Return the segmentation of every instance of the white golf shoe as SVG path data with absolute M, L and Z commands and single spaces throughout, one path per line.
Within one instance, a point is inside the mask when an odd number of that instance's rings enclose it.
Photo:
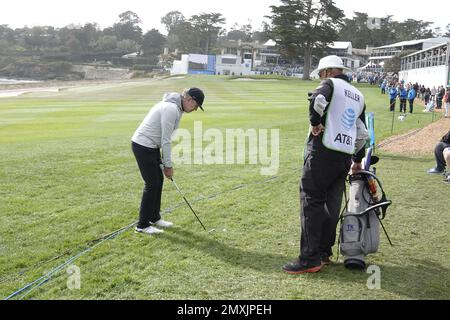
M 173 223 L 168 221 L 165 221 L 161 219 L 159 220 L 154 223 L 152 223 L 152 225 L 156 225 L 155 226 L 168 228 L 173 226 Z
M 140 233 L 151 234 L 155 234 L 164 233 L 164 230 L 159 229 L 151 226 L 148 227 L 143 229 L 137 227 L 135 228 L 135 232 Z

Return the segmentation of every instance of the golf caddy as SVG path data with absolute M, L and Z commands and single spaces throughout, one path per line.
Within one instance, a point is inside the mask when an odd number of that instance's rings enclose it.
M 376 168 L 370 170 L 370 166 L 375 164 L 379 161 L 378 157 L 372 156 L 372 148 L 368 148 L 368 153 L 363 166 L 364 170 L 350 176 L 349 179 L 350 189 L 348 203 L 346 207 L 346 212 L 342 214 L 339 242 L 339 247 L 340 251 L 344 256 L 344 264 L 346 268 L 353 269 L 366 269 L 365 256 L 371 253 L 377 253 L 380 239 L 380 225 L 381 225 L 391 245 L 393 245 L 382 223 L 382 221 L 385 217 L 388 206 L 392 204 L 386 197 L 380 181 L 376 175 Z M 377 184 L 381 191 L 381 196 L 377 193 L 378 189 Z

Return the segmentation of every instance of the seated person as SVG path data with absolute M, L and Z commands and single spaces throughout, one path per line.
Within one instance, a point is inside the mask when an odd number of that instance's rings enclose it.
M 450 147 L 447 148 L 443 150 L 443 156 L 446 162 L 447 166 L 447 171 L 444 176 L 444 182 L 450 185 Z
M 424 112 L 432 112 L 434 109 L 435 104 L 435 100 L 434 99 L 430 99 L 430 100 L 423 111 Z
M 446 159 L 444 155 L 445 153 L 448 158 L 448 154 L 450 146 L 450 131 L 444 136 L 443 136 L 439 143 L 436 145 L 435 150 L 435 157 L 437 165 L 437 166 L 429 170 L 428 171 L 429 174 L 440 174 L 444 173 L 447 164 L 448 167 L 449 163 L 449 162 L 446 163 Z M 450 169 L 450 167 L 447 168 Z

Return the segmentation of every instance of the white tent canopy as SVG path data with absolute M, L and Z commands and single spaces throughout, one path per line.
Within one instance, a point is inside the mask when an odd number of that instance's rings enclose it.
M 371 68 L 381 68 L 382 66 L 380 62 L 380 64 L 372 63 L 374 62 L 370 62 L 365 65 L 362 67 L 358 69 L 361 70 L 365 70 Z M 384 63 L 383 64 L 384 66 Z

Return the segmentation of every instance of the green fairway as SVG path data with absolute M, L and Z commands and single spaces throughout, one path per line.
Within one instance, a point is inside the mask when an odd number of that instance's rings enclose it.
M 24 299 L 450 299 L 450 244 L 449 186 L 442 183 L 441 178 L 424 173 L 434 165 L 434 156 L 408 158 L 393 154 L 382 154 L 377 169 L 387 194 L 393 203 L 384 222 L 394 244 L 391 248 L 382 233 L 379 253 L 367 257 L 367 265 L 378 265 L 381 270 L 381 290 L 368 290 L 367 283 L 370 274 L 346 270 L 341 260 L 315 274 L 292 276 L 282 273 L 281 266 L 299 255 L 299 178 L 301 173 L 302 153 L 309 123 L 307 93 L 319 83 L 294 80 L 239 81 L 210 76 L 192 76 L 68 89 L 57 93 L 38 93 L 0 100 L 0 296 L 4 298 L 95 244 L 97 239 L 134 222 L 137 218 L 143 184 L 130 145 L 131 136 L 151 107 L 168 91 L 180 91 L 185 87 L 196 86 L 205 90 L 205 111 L 183 115 L 180 127 L 192 131 L 195 121 L 201 121 L 204 129 L 280 129 L 280 161 L 278 173 L 273 177 L 260 175 L 261 165 L 175 165 L 175 179 L 208 229 L 216 228 L 215 232 L 206 234 L 168 179 L 164 185 L 162 209 L 169 212 L 163 217 L 176 225 L 158 237 L 135 234 L 132 228 L 82 254 L 69 264 L 80 268 L 81 289 L 69 290 L 67 267 L 60 269 L 50 280 L 28 294 Z M 361 84 L 360 89 L 366 96 L 367 112 L 374 112 L 377 142 L 391 135 L 391 114 L 388 110 L 388 96 L 381 96 L 378 88 Z M 431 122 L 431 116 L 418 111 L 402 122 L 395 119 L 395 134 L 423 127 Z

